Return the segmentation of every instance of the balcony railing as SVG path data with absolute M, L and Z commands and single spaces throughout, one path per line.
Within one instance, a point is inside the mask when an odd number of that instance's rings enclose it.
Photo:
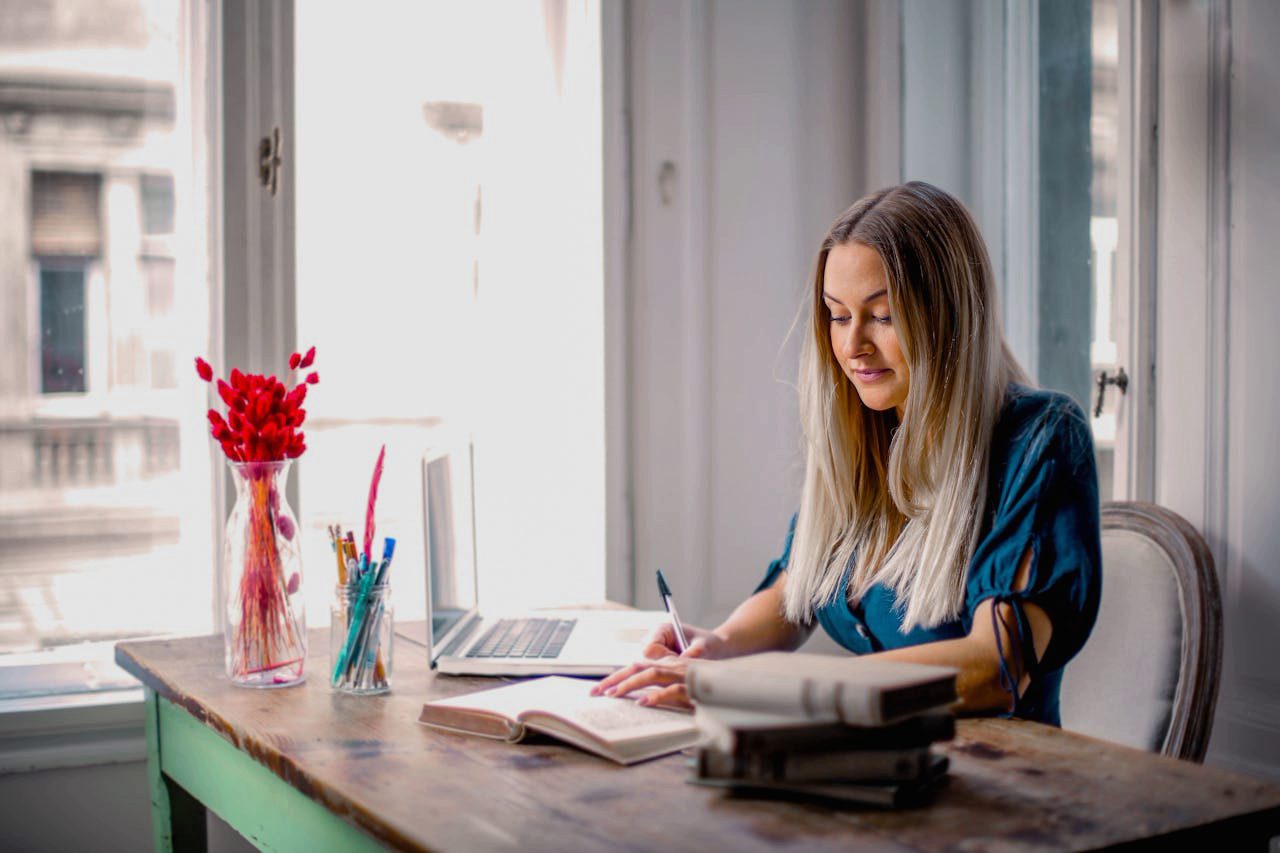
M 177 471 L 179 466 L 179 437 L 177 421 L 168 419 L 141 417 L 120 419 L 34 419 L 0 422 L 0 487 L 7 491 L 65 489 L 112 485 L 146 479 Z

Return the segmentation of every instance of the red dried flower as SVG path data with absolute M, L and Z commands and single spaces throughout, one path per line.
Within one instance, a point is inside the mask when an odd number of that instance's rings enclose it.
M 226 420 L 215 408 L 208 411 L 210 433 L 227 457 L 234 461 L 273 461 L 301 456 L 306 449 L 305 436 L 299 428 L 306 419 L 306 412 L 302 407 L 309 385 L 319 382 L 318 373 L 313 371 L 291 389 L 273 375 L 245 374 L 232 368 L 229 382 L 219 379 L 216 383 L 217 393 L 227 408 Z M 312 346 L 303 357 L 296 353 L 290 356 L 290 370 L 308 367 L 314 360 L 316 349 Z M 213 381 L 212 368 L 202 358 L 196 358 L 197 373 L 206 381 Z

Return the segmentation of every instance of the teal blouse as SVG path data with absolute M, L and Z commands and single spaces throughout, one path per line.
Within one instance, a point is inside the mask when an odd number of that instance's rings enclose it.
M 847 590 L 852 566 L 845 567 L 844 594 L 816 609 L 815 617 L 836 642 L 857 655 L 968 635 L 977 606 L 985 600 L 1010 604 L 1016 623 L 1006 626 L 1022 650 L 1021 658 L 1030 675 L 1029 688 L 1019 697 L 1014 689 L 1023 675 L 1002 665 L 1002 684 L 1016 698 L 1012 715 L 1060 726 L 1059 691 L 1064 667 L 1085 643 L 1094 623 L 1100 601 L 1101 567 L 1098 486 L 1090 424 L 1078 405 L 1064 394 L 1011 385 L 992 437 L 987 498 L 980 537 L 966 575 L 966 603 L 956 620 L 903 632 L 895 591 L 877 583 L 857 603 L 848 602 Z M 1052 623 L 1051 639 L 1042 659 L 1036 660 L 1031 633 L 1022 604 L 1031 601 L 1043 609 Z M 757 592 L 772 585 L 789 560 L 796 519 L 793 515 L 782 555 L 772 562 Z M 1033 553 L 1029 581 L 1022 591 L 1012 589 L 1019 561 L 1029 546 Z

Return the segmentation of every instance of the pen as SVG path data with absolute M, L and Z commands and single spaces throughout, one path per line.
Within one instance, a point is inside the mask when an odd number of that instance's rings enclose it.
M 680 653 L 684 653 L 688 647 L 688 642 L 674 603 L 671 591 L 666 582 L 661 570 L 657 570 L 657 582 L 660 596 L 663 601 L 665 608 L 671 617 Z

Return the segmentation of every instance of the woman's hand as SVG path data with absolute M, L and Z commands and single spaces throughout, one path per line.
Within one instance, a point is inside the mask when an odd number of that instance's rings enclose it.
M 689 660 L 700 658 L 716 658 L 724 652 L 724 641 L 712 631 L 684 625 L 686 637 L 691 641 L 683 654 L 679 654 L 674 628 L 670 623 L 663 623 L 646 639 L 642 652 L 644 659 L 614 672 L 592 688 L 591 695 L 625 696 L 639 689 L 658 688 L 637 699 L 637 704 L 692 708 L 684 682 Z

